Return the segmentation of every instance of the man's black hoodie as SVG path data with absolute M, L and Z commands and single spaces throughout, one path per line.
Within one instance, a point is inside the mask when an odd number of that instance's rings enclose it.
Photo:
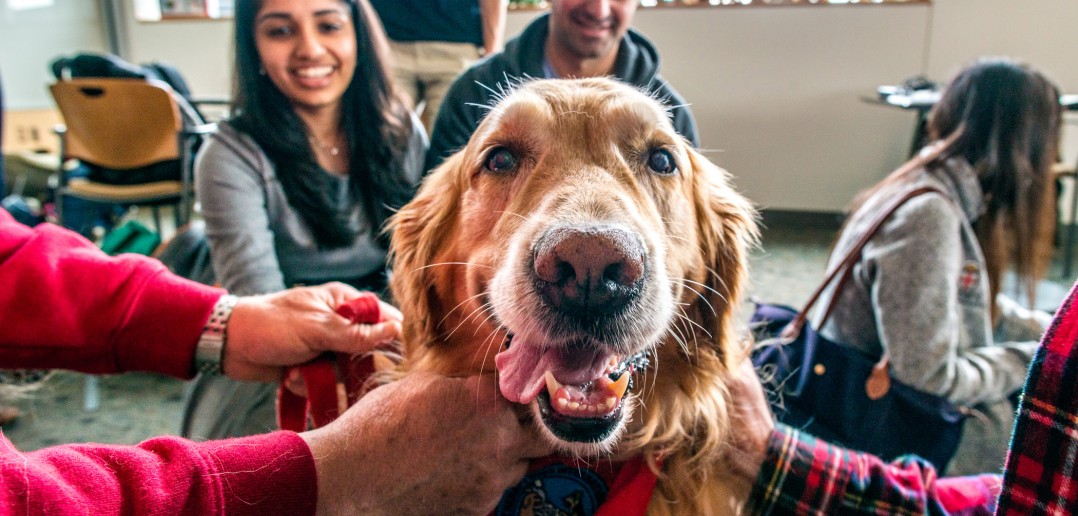
M 450 155 L 464 146 L 488 110 L 482 106 L 494 104 L 496 92 L 509 90 L 511 86 L 520 80 L 543 78 L 544 49 L 549 27 L 549 13 L 533 21 L 521 35 L 507 43 L 503 52 L 492 55 L 475 64 L 455 80 L 444 99 L 434 125 L 426 161 L 426 170 L 430 171 Z M 699 145 L 695 121 L 685 101 L 659 74 L 659 55 L 653 44 L 641 34 L 630 28 L 619 43 L 613 77 L 652 93 L 672 108 L 674 126 L 676 131 L 688 139 L 695 148 Z

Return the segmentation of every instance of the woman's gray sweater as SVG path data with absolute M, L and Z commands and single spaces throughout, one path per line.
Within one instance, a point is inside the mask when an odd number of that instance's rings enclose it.
M 919 171 L 911 182 L 899 183 L 872 196 L 849 220 L 832 253 L 829 268 L 836 265 L 892 198 L 922 185 L 934 186 L 946 194 L 926 193 L 908 201 L 891 215 L 865 247 L 821 332 L 825 337 L 851 346 L 871 357 L 879 357 L 886 349 L 890 354 L 892 373 L 896 379 L 921 390 L 948 398 L 953 402 L 973 409 L 974 415 L 967 419 L 958 451 L 947 474 L 968 474 L 1001 471 L 1013 424 L 1014 408 L 1007 397 L 1021 388 L 1038 341 L 996 342 L 993 338 L 985 260 L 971 224 L 984 211 L 984 195 L 972 168 L 962 160 L 950 160 L 943 168 Z M 820 299 L 817 307 L 827 307 L 835 293 L 833 285 Z M 814 326 L 820 328 L 821 309 L 813 317 Z M 1037 339 L 1036 332 L 1028 332 L 1023 338 Z
M 387 251 L 376 243 L 377 231 L 364 217 L 361 203 L 349 198 L 349 178 L 324 172 L 326 182 L 336 202 L 333 208 L 351 218 L 360 231 L 352 245 L 335 249 L 319 249 L 310 229 L 289 203 L 272 162 L 253 139 L 225 122 L 200 151 L 196 163 L 196 187 L 210 243 L 213 266 L 218 280 L 225 289 L 240 295 L 276 292 L 300 282 L 315 284 L 327 281 L 360 278 L 385 267 Z M 404 159 L 404 169 L 410 182 L 417 184 L 420 178 L 427 144 L 421 125 L 416 128 Z
M 362 206 L 348 196 L 348 178 L 324 173 L 337 201 L 333 209 L 350 216 L 360 231 L 353 245 L 337 249 L 319 249 L 310 230 L 288 202 L 274 166 L 252 138 L 223 122 L 218 130 L 200 151 L 196 164 L 196 186 L 210 244 L 212 261 L 217 278 L 225 288 L 236 294 L 255 294 L 279 291 L 300 282 L 312 284 L 333 280 L 349 280 L 362 277 L 386 267 L 386 250 L 375 242 L 377 228 L 372 228 L 362 215 Z M 181 426 L 182 436 L 198 439 L 215 439 L 250 435 L 275 430 L 276 384 L 241 382 L 226 377 L 200 375 L 189 385 Z M 413 136 L 403 160 L 408 182 L 417 183 L 421 177 L 427 142 L 421 123 L 413 116 Z

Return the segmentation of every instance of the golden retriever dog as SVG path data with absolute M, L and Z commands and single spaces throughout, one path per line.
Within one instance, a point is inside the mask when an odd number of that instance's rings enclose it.
M 747 252 L 757 239 L 755 212 L 748 201 L 731 188 L 727 174 L 697 153 L 675 132 L 666 108 L 644 92 L 608 79 L 526 81 L 507 92 L 480 125 L 466 146 L 427 177 L 416 197 L 392 219 L 393 293 L 405 316 L 402 370 L 427 370 L 449 375 L 496 373 L 501 392 L 508 400 L 528 406 L 543 434 L 567 455 L 615 461 L 642 456 L 659 477 L 647 512 L 653 514 L 734 514 L 747 495 L 747 484 L 735 485 L 720 457 L 732 434 L 725 380 L 748 352 L 735 314 L 746 278 Z

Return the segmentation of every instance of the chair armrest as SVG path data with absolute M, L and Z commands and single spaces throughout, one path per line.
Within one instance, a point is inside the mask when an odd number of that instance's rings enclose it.
M 193 105 L 197 106 L 212 105 L 222 105 L 227 106 L 231 104 L 231 99 L 227 97 L 201 97 L 199 98 L 192 98 L 188 101 Z
M 1071 163 L 1062 163 L 1058 162 L 1052 165 L 1052 172 L 1055 177 L 1075 176 L 1076 170 L 1075 164 Z
M 180 134 L 186 137 L 201 136 L 213 133 L 217 130 L 217 123 L 206 123 L 204 124 L 199 124 L 185 128 L 180 131 Z

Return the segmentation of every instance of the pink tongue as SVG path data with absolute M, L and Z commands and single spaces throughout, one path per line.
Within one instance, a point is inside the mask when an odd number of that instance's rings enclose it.
M 549 349 L 516 339 L 512 343 L 510 348 L 497 354 L 495 358 L 496 367 L 499 373 L 499 386 L 502 394 L 506 399 L 518 403 L 527 404 L 534 400 L 545 386 L 544 373 L 549 369 L 560 383 L 570 385 L 579 385 L 594 380 L 604 373 L 608 357 L 592 350 L 576 350 L 572 352 L 556 349 Z

